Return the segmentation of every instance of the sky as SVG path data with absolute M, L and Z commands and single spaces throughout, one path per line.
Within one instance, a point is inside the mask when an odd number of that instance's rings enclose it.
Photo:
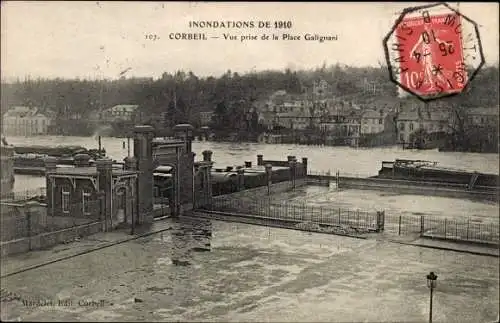
M 127 70 L 126 77 L 159 77 L 165 72 L 173 73 L 178 70 L 191 71 L 200 76 L 218 76 L 229 70 L 240 73 L 270 69 L 299 69 L 339 63 L 354 66 L 379 66 L 385 63 L 382 41 L 403 8 L 426 3 L 327 3 L 199 2 L 72 2 L 44 2 L 1 1 L 1 66 L 2 80 L 31 77 L 55 78 L 117 78 L 122 71 Z M 459 3 L 459 11 L 480 24 L 480 34 L 487 65 L 498 65 L 499 31 L 499 3 L 468 3 Z M 291 29 L 227 28 L 189 28 L 189 21 L 291 21 Z M 170 33 L 201 33 L 207 34 L 208 40 L 169 40 Z M 256 35 L 259 39 L 263 35 L 278 35 L 280 40 L 224 40 L 224 33 L 239 36 Z M 337 36 L 337 40 L 323 42 L 303 40 L 305 33 Z M 281 40 L 283 33 L 301 36 L 301 40 Z M 150 40 L 145 35 L 156 35 L 160 39 Z M 456 8 L 457 2 L 448 4 Z

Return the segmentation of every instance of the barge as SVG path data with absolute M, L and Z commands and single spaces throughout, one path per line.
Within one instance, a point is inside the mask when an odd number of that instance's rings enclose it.
M 500 181 L 499 175 L 495 174 L 490 174 L 474 171 L 451 168 L 439 166 L 437 162 L 422 160 L 417 160 L 397 159 L 394 161 L 382 161 L 382 167 L 379 171 L 378 175 L 372 178 L 418 181 L 455 184 L 464 185 L 469 189 L 481 188 L 486 189 L 495 189 L 499 187 Z

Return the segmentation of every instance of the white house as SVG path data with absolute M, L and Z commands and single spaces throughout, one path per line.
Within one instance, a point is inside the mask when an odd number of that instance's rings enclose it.
M 11 108 L 6 112 L 4 114 L 2 120 L 2 132 L 7 136 L 26 136 L 47 135 L 49 126 L 54 122 L 49 113 L 42 113 L 38 107 L 15 106 Z
M 498 125 L 499 117 L 499 111 L 498 107 L 487 108 L 482 107 L 478 108 L 474 108 L 467 111 L 467 115 L 469 123 L 478 126 L 486 126 L 491 125 L 495 126 Z
M 377 111 L 372 109 L 367 109 L 362 113 L 361 120 L 361 134 L 371 134 L 383 132 L 385 128 L 385 121 L 387 114 L 384 110 Z

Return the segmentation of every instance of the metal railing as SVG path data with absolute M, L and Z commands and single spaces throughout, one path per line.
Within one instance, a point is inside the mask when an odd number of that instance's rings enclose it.
M 449 240 L 492 243 L 496 244 L 500 243 L 500 227 L 499 223 L 491 222 L 479 222 L 473 219 L 453 219 L 431 216 L 421 216 L 385 215 L 384 231 L 396 235 L 412 235 L 417 234 L 424 237 L 437 238 Z
M 312 222 L 320 225 L 337 226 L 347 226 L 353 228 L 371 231 L 377 231 L 381 228 L 377 220 L 378 216 L 377 212 L 372 212 L 356 210 L 351 210 L 339 208 L 328 208 L 304 204 L 286 202 L 282 203 L 273 203 L 268 199 L 248 200 L 231 198 L 222 196 L 214 199 L 211 205 L 203 207 L 203 209 L 211 211 L 227 212 L 235 215 L 253 215 L 258 217 L 279 220 L 294 222 Z
M 472 219 L 452 219 L 436 216 L 396 215 L 385 214 L 385 211 L 379 212 L 373 211 L 353 210 L 331 207 L 312 206 L 304 203 L 277 202 L 265 197 L 258 199 L 247 199 L 239 197 L 221 196 L 213 199 L 212 204 L 201 208 L 205 210 L 221 212 L 236 216 L 253 216 L 262 218 L 294 222 L 312 222 L 320 225 L 337 226 L 344 226 L 378 232 L 383 231 L 387 234 L 398 236 L 411 236 L 469 242 L 500 244 L 500 224 L 496 222 L 482 222 Z
M 29 200 L 35 198 L 39 197 L 42 198 L 46 196 L 46 188 L 44 187 L 39 187 L 39 188 L 17 191 L 5 193 L 1 193 L 0 200 L 5 201 L 20 201 L 20 202 Z

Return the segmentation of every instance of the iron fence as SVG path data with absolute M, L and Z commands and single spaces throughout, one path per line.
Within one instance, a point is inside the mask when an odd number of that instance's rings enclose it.
M 498 222 L 480 222 L 474 219 L 452 219 L 436 216 L 392 215 L 374 211 L 352 210 L 340 208 L 313 206 L 302 203 L 292 203 L 288 202 L 278 203 L 269 198 L 263 197 L 258 199 L 252 198 L 238 198 L 226 196 L 221 196 L 213 199 L 212 204 L 202 209 L 213 211 L 225 212 L 236 216 L 241 215 L 294 222 L 311 222 L 319 225 L 342 226 L 373 231 L 383 231 L 390 235 L 424 237 L 469 242 L 500 244 L 500 226 Z
M 394 215 L 386 215 L 384 223 L 384 231 L 391 234 L 401 236 L 408 235 L 412 235 L 433 238 L 469 242 L 500 244 L 500 224 L 497 222 L 481 222 L 477 219 L 453 219 L 434 216 Z
M 20 202 L 29 200 L 37 198 L 43 199 L 46 195 L 46 188 L 44 187 L 40 187 L 38 188 L 32 189 L 12 192 L 4 193 L 1 194 L 0 199 L 3 201 L 20 201 Z
M 203 208 L 212 211 L 226 212 L 238 215 L 251 215 L 259 217 L 280 220 L 295 222 L 311 222 L 319 225 L 338 226 L 344 226 L 371 231 L 378 231 L 380 228 L 380 216 L 377 212 L 373 212 L 335 208 L 329 208 L 296 203 L 282 202 L 284 203 L 274 203 L 269 199 L 264 198 L 251 200 L 237 199 L 223 196 L 214 199 L 211 205 Z

